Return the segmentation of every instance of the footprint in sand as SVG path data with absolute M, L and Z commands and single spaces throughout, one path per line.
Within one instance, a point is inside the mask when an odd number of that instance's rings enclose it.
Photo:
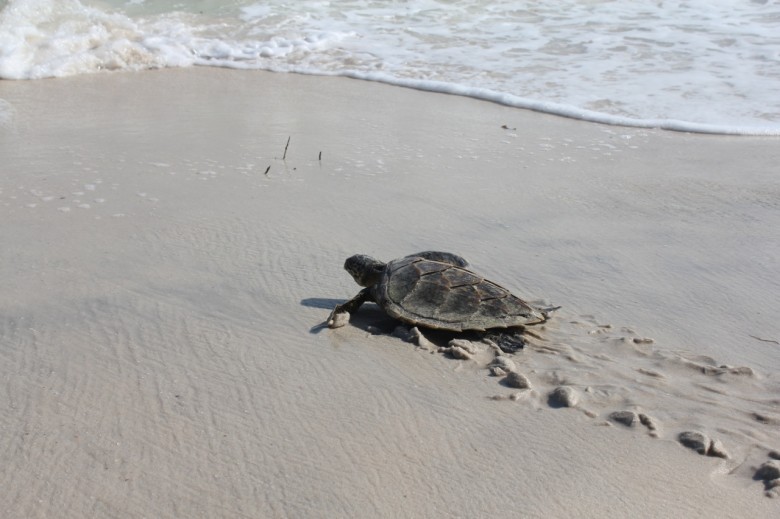
M 628 427 L 634 427 L 638 424 L 647 428 L 652 437 L 658 437 L 658 431 L 659 427 L 656 421 L 646 414 L 637 412 L 630 410 L 626 410 L 622 411 L 617 411 L 613 412 L 608 415 L 608 421 Z
M 548 405 L 553 408 L 563 408 L 576 407 L 580 400 L 578 392 L 570 386 L 559 386 L 549 393 L 548 398 Z
M 684 446 L 695 451 L 701 455 L 703 455 L 728 459 L 729 456 L 722 444 L 719 440 L 712 439 L 703 433 L 696 431 L 684 431 L 678 435 L 678 441 Z
M 488 341 L 455 339 L 444 343 L 435 333 L 428 339 L 418 329 L 399 326 L 392 334 L 432 353 L 438 352 L 487 372 L 505 392 L 488 397 L 492 400 L 522 402 L 536 409 L 575 410 L 593 419 L 595 425 L 610 425 L 628 430 L 643 430 L 652 438 L 670 440 L 706 458 L 718 458 L 721 468 L 718 472 L 741 475 L 761 482 L 768 497 L 780 497 L 780 451 L 776 433 L 780 420 L 774 411 L 778 402 L 777 383 L 749 367 L 729 366 L 709 357 L 662 349 L 655 341 L 628 328 L 597 323 L 591 316 L 568 321 L 562 318 L 549 322 L 539 334 L 528 336 L 525 349 L 513 354 L 503 353 Z
M 763 463 L 755 472 L 754 479 L 764 483 L 765 491 L 765 496 L 774 498 L 780 496 L 780 453 L 773 451 L 768 454 L 772 459 Z
M 778 401 L 776 384 L 751 368 L 722 364 L 711 358 L 663 349 L 653 340 L 629 328 L 600 324 L 591 317 L 580 320 L 566 322 L 562 319 L 549 324 L 540 337 L 530 337 L 525 350 L 512 355 L 494 353 L 494 357 L 481 365 L 504 387 L 513 391 L 489 397 L 494 400 L 523 401 L 555 409 L 574 408 L 594 419 L 596 425 L 612 425 L 630 430 L 643 429 L 652 438 L 671 440 L 701 456 L 720 459 L 729 473 L 747 476 L 763 483 L 767 497 L 780 497 L 780 450 L 767 448 L 777 441 L 776 430 L 780 420 L 772 411 Z M 442 349 L 454 358 L 476 360 L 474 355 L 460 355 L 459 349 Z M 773 452 L 777 457 L 762 458 L 761 452 Z

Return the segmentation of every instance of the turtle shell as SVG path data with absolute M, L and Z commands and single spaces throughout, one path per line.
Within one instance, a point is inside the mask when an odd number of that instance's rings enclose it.
M 513 327 L 542 322 L 543 318 L 523 300 L 513 295 L 506 289 L 460 266 L 447 262 L 412 256 L 391 261 L 387 265 L 380 280 L 373 289 L 375 300 L 390 316 L 405 322 L 430 328 L 459 332 L 468 330 L 483 331 L 488 329 Z

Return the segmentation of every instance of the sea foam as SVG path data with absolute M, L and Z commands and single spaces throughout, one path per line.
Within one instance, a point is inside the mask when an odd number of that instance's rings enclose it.
M 780 34 L 776 30 L 780 10 L 770 2 L 689 1 L 683 4 L 636 2 L 625 0 L 564 0 L 556 3 L 467 0 L 446 4 L 432 0 L 398 3 L 381 3 L 359 0 L 345 4 L 308 0 L 292 3 L 277 0 L 181 3 L 170 9 L 155 1 L 12 0 L 0 2 L 0 79 L 37 79 L 112 70 L 137 70 L 167 67 L 211 66 L 344 76 L 478 98 L 504 104 L 602 123 L 721 134 L 780 135 Z

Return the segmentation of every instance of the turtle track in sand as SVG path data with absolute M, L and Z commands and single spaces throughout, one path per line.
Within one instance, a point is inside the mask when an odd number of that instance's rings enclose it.
M 767 497 L 780 497 L 780 441 L 776 433 L 780 418 L 777 409 L 780 404 L 780 382 L 751 367 L 724 365 L 711 358 L 669 348 L 628 328 L 599 323 L 594 317 L 566 315 L 565 310 L 545 325 L 531 328 L 535 335 L 529 337 L 524 351 L 507 355 L 485 342 L 454 339 L 445 345 L 434 344 L 414 329 L 397 328 L 394 334 L 432 352 L 442 353 L 496 378 L 500 393 L 486 395 L 490 400 L 514 402 L 533 410 L 549 409 L 558 412 L 581 412 L 591 419 L 594 426 L 619 427 L 634 435 L 676 442 L 688 452 L 713 458 L 714 472 L 742 477 L 741 485 L 751 480 L 762 485 Z

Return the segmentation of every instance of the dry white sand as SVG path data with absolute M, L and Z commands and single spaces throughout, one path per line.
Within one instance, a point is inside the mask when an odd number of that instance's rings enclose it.
M 458 98 L 348 80 L 208 69 L 191 69 L 0 84 L 0 97 L 12 106 L 13 116 L 0 129 L 0 515 L 5 518 L 166 517 L 777 517 L 780 501 L 765 497 L 770 470 L 755 474 L 780 444 L 780 295 L 780 188 L 778 139 L 700 136 L 599 126 Z M 460 361 L 370 329 L 393 327 L 372 304 L 337 331 L 318 327 L 333 306 L 359 291 L 341 264 L 357 251 L 386 260 L 424 249 L 452 250 L 469 258 L 475 269 L 531 300 L 564 306 L 512 361 L 532 389 L 511 389 L 489 374 L 487 351 Z M 677 440 L 687 430 L 706 434 L 711 455 L 726 451 L 728 458 L 698 455 Z M 570 387 L 579 403 L 559 409 L 548 395 L 559 386 Z

